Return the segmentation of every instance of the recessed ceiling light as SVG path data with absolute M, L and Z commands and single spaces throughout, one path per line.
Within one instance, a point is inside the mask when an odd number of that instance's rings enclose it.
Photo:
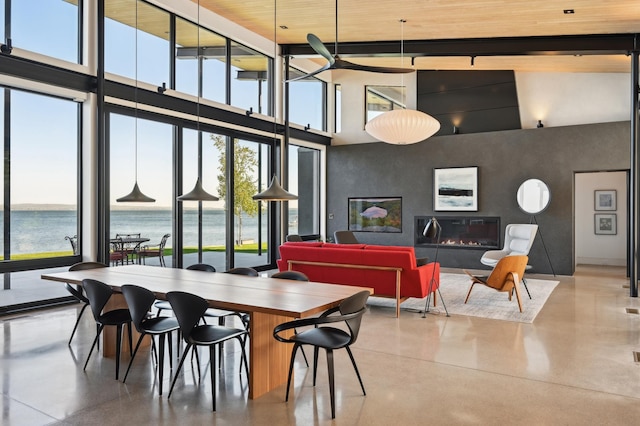
M 573 9 L 564 9 L 563 12 L 565 14 L 574 14 L 575 12 L 575 10 Z
M 284 30 L 288 29 L 289 28 L 285 25 L 281 25 L 280 28 Z

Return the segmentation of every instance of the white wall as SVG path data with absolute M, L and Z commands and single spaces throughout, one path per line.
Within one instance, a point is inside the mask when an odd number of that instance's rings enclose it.
M 522 129 L 535 128 L 538 120 L 542 120 L 544 125 L 550 127 L 621 121 L 629 120 L 630 116 L 631 94 L 631 78 L 629 73 L 526 73 L 519 72 L 515 74 Z
M 593 173 L 575 173 L 575 219 L 574 223 L 575 229 L 575 264 L 607 265 L 626 266 L 627 205 L 627 185 L 625 172 L 597 172 Z M 595 213 L 615 213 L 617 220 L 617 235 L 596 235 L 594 217 Z M 594 190 L 612 190 L 617 190 L 617 203 L 615 211 L 595 211 Z

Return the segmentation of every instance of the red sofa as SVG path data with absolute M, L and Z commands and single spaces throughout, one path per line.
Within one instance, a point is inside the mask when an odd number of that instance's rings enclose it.
M 434 279 L 431 288 L 432 293 L 439 289 L 440 263 L 430 263 L 417 267 L 414 248 L 405 246 L 388 246 L 357 244 L 338 244 L 314 242 L 287 242 L 280 246 L 280 258 L 277 262 L 280 271 L 293 270 L 305 273 L 311 281 L 368 287 L 373 288 L 376 296 L 392 297 L 396 298 L 396 315 L 399 316 L 399 304 L 408 297 L 425 298 L 428 294 L 430 281 L 433 275 Z M 434 294 L 434 304 L 436 299 Z

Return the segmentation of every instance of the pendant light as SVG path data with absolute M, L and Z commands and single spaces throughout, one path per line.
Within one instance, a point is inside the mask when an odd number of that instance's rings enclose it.
M 200 52 L 200 27 L 199 23 L 200 11 L 200 1 L 198 0 L 197 5 L 197 41 L 196 58 L 198 62 L 198 83 L 197 94 L 196 115 L 197 120 L 196 125 L 198 144 L 198 176 L 194 188 L 189 192 L 177 197 L 177 201 L 219 201 L 219 198 L 205 191 L 201 183 L 202 165 L 202 157 L 201 153 L 202 149 L 202 135 L 200 129 L 200 98 L 202 90 L 202 56 Z
M 430 137 L 440 129 L 440 123 L 433 117 L 420 111 L 407 109 L 405 108 L 386 112 L 372 119 L 365 125 L 365 129 L 368 134 L 379 140 L 387 143 L 401 145 L 417 143 Z M 404 66 L 404 37 L 403 30 L 406 20 L 401 19 L 401 57 Z M 404 87 L 404 80 L 401 85 Z
M 135 124 L 135 133 L 134 137 L 135 149 L 134 163 L 135 177 L 134 187 L 130 193 L 117 199 L 116 202 L 155 202 L 156 200 L 144 194 L 139 188 L 137 180 L 137 175 L 138 159 L 137 161 L 138 151 L 137 141 L 138 135 L 138 104 L 137 100 L 138 92 L 138 44 L 138 0 L 135 0 L 135 78 L 134 98 L 135 104 L 134 116 Z
M 275 172 L 267 189 L 253 196 L 252 199 L 259 201 L 280 201 L 297 200 L 298 196 L 287 191 L 282 187 Z M 275 79 L 276 62 L 278 54 L 277 51 L 277 0 L 274 0 L 274 57 L 273 61 L 274 79 Z M 274 140 L 277 140 L 277 115 L 275 109 L 275 101 L 274 103 Z

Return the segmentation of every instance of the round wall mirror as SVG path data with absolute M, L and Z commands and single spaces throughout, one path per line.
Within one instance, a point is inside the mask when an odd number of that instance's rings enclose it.
M 548 186 L 542 181 L 538 179 L 529 179 L 521 184 L 517 192 L 517 201 L 521 210 L 528 214 L 533 215 L 538 214 L 546 209 L 550 201 L 550 191 Z

